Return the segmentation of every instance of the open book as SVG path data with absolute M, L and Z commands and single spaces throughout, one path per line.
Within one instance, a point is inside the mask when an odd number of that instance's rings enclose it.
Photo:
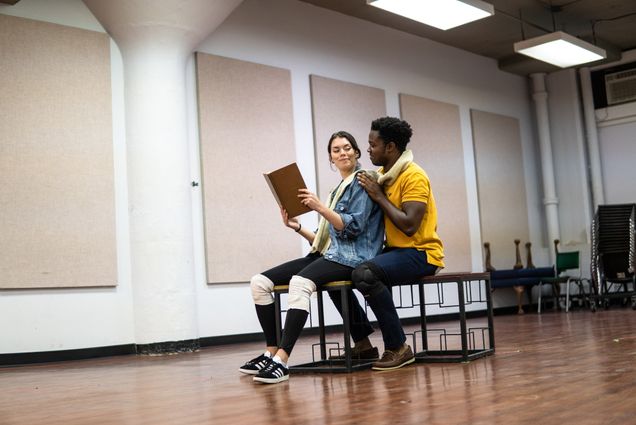
M 264 174 L 264 176 L 279 206 L 285 209 L 290 217 L 296 217 L 312 210 L 301 203 L 298 197 L 298 189 L 307 188 L 296 163 L 292 163 L 280 169 Z

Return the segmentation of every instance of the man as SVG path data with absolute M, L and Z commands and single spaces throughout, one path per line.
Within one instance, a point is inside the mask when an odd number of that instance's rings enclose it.
M 384 213 L 386 237 L 386 245 L 383 253 L 371 260 L 363 263 L 353 270 L 352 279 L 356 287 L 365 297 L 377 319 L 383 336 L 385 351 L 381 359 L 373 364 L 373 370 L 387 370 L 396 369 L 414 362 L 414 355 L 406 340 L 389 288 L 394 285 L 414 282 L 423 276 L 432 275 L 443 267 L 443 245 L 436 232 L 437 214 L 435 202 L 428 177 L 424 170 L 413 162 L 412 151 L 405 149 L 412 135 L 411 126 L 405 121 L 390 116 L 373 120 L 371 127 L 368 152 L 372 163 L 380 168 L 377 182 L 370 176 L 360 172 L 357 179 L 374 201 L 378 203 Z

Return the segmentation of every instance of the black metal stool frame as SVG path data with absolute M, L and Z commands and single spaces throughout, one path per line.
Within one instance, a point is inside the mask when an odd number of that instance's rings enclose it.
M 492 300 L 490 282 L 490 276 L 489 272 L 477 273 L 467 273 L 451 273 L 425 277 L 416 283 L 419 289 L 420 297 L 420 331 L 422 335 L 422 350 L 415 353 L 416 362 L 465 362 L 489 355 L 493 355 L 495 350 Z M 461 350 L 442 350 L 440 345 L 440 350 L 428 350 L 428 334 L 425 309 L 425 305 L 437 305 L 441 307 L 459 307 Z M 481 288 L 479 292 L 480 296 L 476 302 L 485 302 L 487 311 L 487 328 L 468 328 L 466 313 L 466 293 L 470 294 L 468 304 L 473 302 L 472 295 L 471 282 L 481 282 L 484 281 L 485 300 L 481 298 Z M 438 287 L 438 295 L 443 289 L 439 287 L 445 283 L 457 283 L 458 303 L 454 305 L 442 305 L 443 301 L 432 303 L 426 303 L 425 298 L 424 285 L 435 283 Z M 482 330 L 482 340 L 484 339 L 483 332 L 487 330 L 489 343 L 487 348 L 484 344 L 483 349 L 476 349 L 473 341 L 471 345 L 467 339 L 470 333 L 474 341 L 475 330 Z
M 320 342 L 312 346 L 312 362 L 292 366 L 289 368 L 291 373 L 315 372 L 322 373 L 348 373 L 359 370 L 369 369 L 374 361 L 355 361 L 351 355 L 351 343 L 350 339 L 351 331 L 351 324 L 349 318 L 349 291 L 352 287 L 352 281 L 334 281 L 321 286 L 317 291 L 318 317 L 319 324 Z M 329 359 L 327 355 L 327 345 L 325 328 L 324 319 L 324 314 L 323 295 L 325 291 L 339 290 L 341 295 L 344 338 L 344 360 Z M 288 292 L 289 285 L 275 285 L 274 290 L 274 296 L 276 316 L 276 332 L 277 342 L 280 343 L 282 326 L 281 319 L 281 294 Z M 315 354 L 313 349 L 317 344 L 320 349 L 320 358 L 316 359 Z M 338 347 L 340 353 L 339 344 L 335 343 Z

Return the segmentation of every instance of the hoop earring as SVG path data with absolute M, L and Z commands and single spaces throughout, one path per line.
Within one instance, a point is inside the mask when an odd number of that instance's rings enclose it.
M 333 166 L 334 162 L 332 161 L 330 161 L 329 166 L 331 170 L 331 171 L 335 172 L 336 170 L 336 168 L 335 170 Z

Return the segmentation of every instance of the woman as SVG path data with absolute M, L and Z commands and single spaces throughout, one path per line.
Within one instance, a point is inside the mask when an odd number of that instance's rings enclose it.
M 302 188 L 298 195 L 302 203 L 322 215 L 316 234 L 304 228 L 296 219 L 289 218 L 285 210 L 281 210 L 284 224 L 298 233 L 312 244 L 311 252 L 305 257 L 290 261 L 252 277 L 251 288 L 258 318 L 266 338 L 266 351 L 238 368 L 241 372 L 255 375 L 254 381 L 266 383 L 276 383 L 289 379 L 287 361 L 308 317 L 311 294 L 320 286 L 331 281 L 350 280 L 352 270 L 358 265 L 374 257 L 381 252 L 384 236 L 383 217 L 380 207 L 370 199 L 355 177 L 356 172 L 361 171 L 358 162 L 361 152 L 353 136 L 346 132 L 340 131 L 332 135 L 328 144 L 329 159 L 337 168 L 343 179 L 331 193 L 329 204 L 325 205 L 312 193 Z M 374 331 L 356 297 L 350 294 L 351 332 L 354 342 L 353 355 L 359 358 L 377 358 L 377 348 L 371 346 L 368 335 Z M 277 347 L 274 303 L 272 293 L 274 284 L 289 284 L 288 309 L 281 344 Z M 338 310 L 342 311 L 339 296 L 331 296 Z

